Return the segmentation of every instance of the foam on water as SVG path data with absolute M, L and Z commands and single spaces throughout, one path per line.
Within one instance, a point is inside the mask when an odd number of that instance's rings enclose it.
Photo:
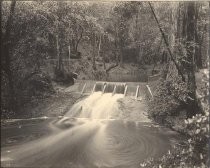
M 110 119 L 112 115 L 118 108 L 117 100 L 124 97 L 124 95 L 123 94 L 119 94 L 105 93 L 104 94 L 101 92 L 95 92 L 92 94 L 84 100 L 75 104 L 71 109 L 65 116 L 70 117 L 86 118 L 95 119 Z

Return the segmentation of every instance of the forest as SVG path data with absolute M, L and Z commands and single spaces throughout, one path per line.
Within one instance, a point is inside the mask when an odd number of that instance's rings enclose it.
M 4 120 L 21 117 L 25 107 L 33 107 L 58 94 L 54 86 L 65 87 L 73 86 L 76 80 L 111 81 L 116 80 L 116 76 L 129 74 L 138 75 L 138 82 L 145 82 L 150 86 L 153 93 L 153 98 L 147 102 L 149 117 L 156 122 L 172 129 L 187 137 L 187 143 L 182 146 L 177 146 L 166 155 L 159 159 L 149 159 L 140 165 L 140 167 L 209 167 L 209 161 L 209 96 L 209 28 L 209 2 L 154 2 L 132 1 L 108 1 L 104 2 L 84 1 L 19 1 L 13 0 L 11 1 L 1 1 L 1 116 Z M 158 80 L 149 80 L 151 76 L 159 76 Z M 23 115 L 34 117 L 29 110 Z M 122 80 L 117 82 L 126 82 Z

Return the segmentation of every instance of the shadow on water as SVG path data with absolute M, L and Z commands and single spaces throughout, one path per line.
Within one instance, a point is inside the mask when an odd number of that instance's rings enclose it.
M 139 167 L 139 164 L 145 159 L 152 157 L 159 157 L 166 153 L 171 147 L 174 142 L 178 142 L 176 134 L 168 130 L 155 125 L 149 122 L 138 122 L 114 119 L 112 116 L 114 110 L 115 114 L 119 110 L 117 100 L 124 96 L 120 94 L 112 95 L 108 93 L 104 94 L 100 92 L 96 92 L 85 99 L 75 104 L 69 112 L 63 118 L 43 118 L 31 121 L 20 120 L 8 125 L 2 129 L 2 136 L 1 165 L 7 167 L 73 167 L 77 168 L 112 167 Z

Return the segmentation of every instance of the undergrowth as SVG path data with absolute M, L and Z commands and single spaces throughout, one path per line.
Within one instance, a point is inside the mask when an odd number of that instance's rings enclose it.
M 155 168 L 206 168 L 210 166 L 209 153 L 209 107 L 208 100 L 204 97 L 200 99 L 203 112 L 202 114 L 197 114 L 191 118 L 183 120 L 183 125 L 180 130 L 189 138 L 184 146 L 175 145 L 171 151 L 167 151 L 169 152 L 161 158 L 157 159 L 149 159 L 144 162 L 140 164 L 140 167 Z M 150 117 L 157 121 L 161 120 L 162 124 L 166 125 L 167 121 L 167 117 L 171 116 L 172 121 L 174 116 L 178 117 L 182 115 L 183 111 L 183 105 L 186 101 L 187 95 L 186 85 L 178 80 L 179 81 L 174 82 L 170 81 L 160 81 L 157 90 L 155 91 L 154 100 L 151 101 L 149 105 L 149 113 Z M 206 87 L 201 89 L 204 94 L 208 88 L 208 73 L 205 73 L 202 82 L 204 82 Z

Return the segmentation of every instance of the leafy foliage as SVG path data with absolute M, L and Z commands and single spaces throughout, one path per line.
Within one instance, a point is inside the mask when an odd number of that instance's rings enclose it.
M 183 168 L 187 167 L 192 168 L 190 167 L 206 168 L 208 167 L 210 163 L 209 154 L 209 120 L 209 109 L 208 100 L 206 100 L 204 96 L 201 101 L 202 106 L 203 108 L 204 114 L 198 114 L 192 118 L 186 119 L 184 122 L 183 132 L 189 137 L 188 142 L 182 146 L 178 145 L 174 146 L 173 150 L 171 152 L 169 151 L 167 155 L 165 155 L 161 158 L 156 160 L 152 159 L 150 159 L 141 164 L 141 167 L 165 168 L 172 167 L 170 168 L 176 167 Z M 206 95 L 205 94 L 208 89 L 208 73 L 203 73 L 204 77 L 202 82 L 206 84 L 202 89 L 203 94 Z
M 190 137 L 187 143 L 183 146 L 175 145 L 171 152 L 170 151 L 160 159 L 154 160 L 155 159 L 150 159 L 141 164 L 141 167 L 164 168 L 187 168 L 195 167 L 200 168 L 207 168 L 210 163 L 208 149 L 209 151 L 209 108 L 206 108 L 206 112 L 205 115 L 197 115 L 191 119 L 185 120 L 186 132 Z
M 43 99 L 49 96 L 54 93 L 54 90 L 51 81 L 50 77 L 48 75 L 38 71 L 33 72 L 29 73 L 28 74 L 20 79 L 22 80 L 17 82 L 15 86 L 15 91 L 14 95 L 16 99 L 16 111 L 8 111 L 8 98 L 9 96 L 7 92 L 4 92 L 8 90 L 7 81 L 2 81 L 2 88 L 1 97 L 3 101 L 1 101 L 1 107 L 2 111 L 1 116 L 4 118 L 17 117 L 19 114 L 20 116 L 19 111 L 22 107 L 31 102 L 35 102 L 41 99 Z
M 93 74 L 93 78 L 96 80 L 106 80 L 106 76 L 107 76 L 106 72 L 103 70 L 96 70 L 98 71 L 94 71 Z
M 156 118 L 156 119 L 160 118 L 164 119 L 168 116 L 178 116 L 184 105 L 187 100 L 188 90 L 187 92 L 187 87 L 186 83 L 184 83 L 178 78 L 173 78 L 163 81 L 165 80 L 160 80 L 159 84 L 158 84 L 157 88 L 154 93 L 154 98 L 149 104 L 149 112 L 150 116 Z

